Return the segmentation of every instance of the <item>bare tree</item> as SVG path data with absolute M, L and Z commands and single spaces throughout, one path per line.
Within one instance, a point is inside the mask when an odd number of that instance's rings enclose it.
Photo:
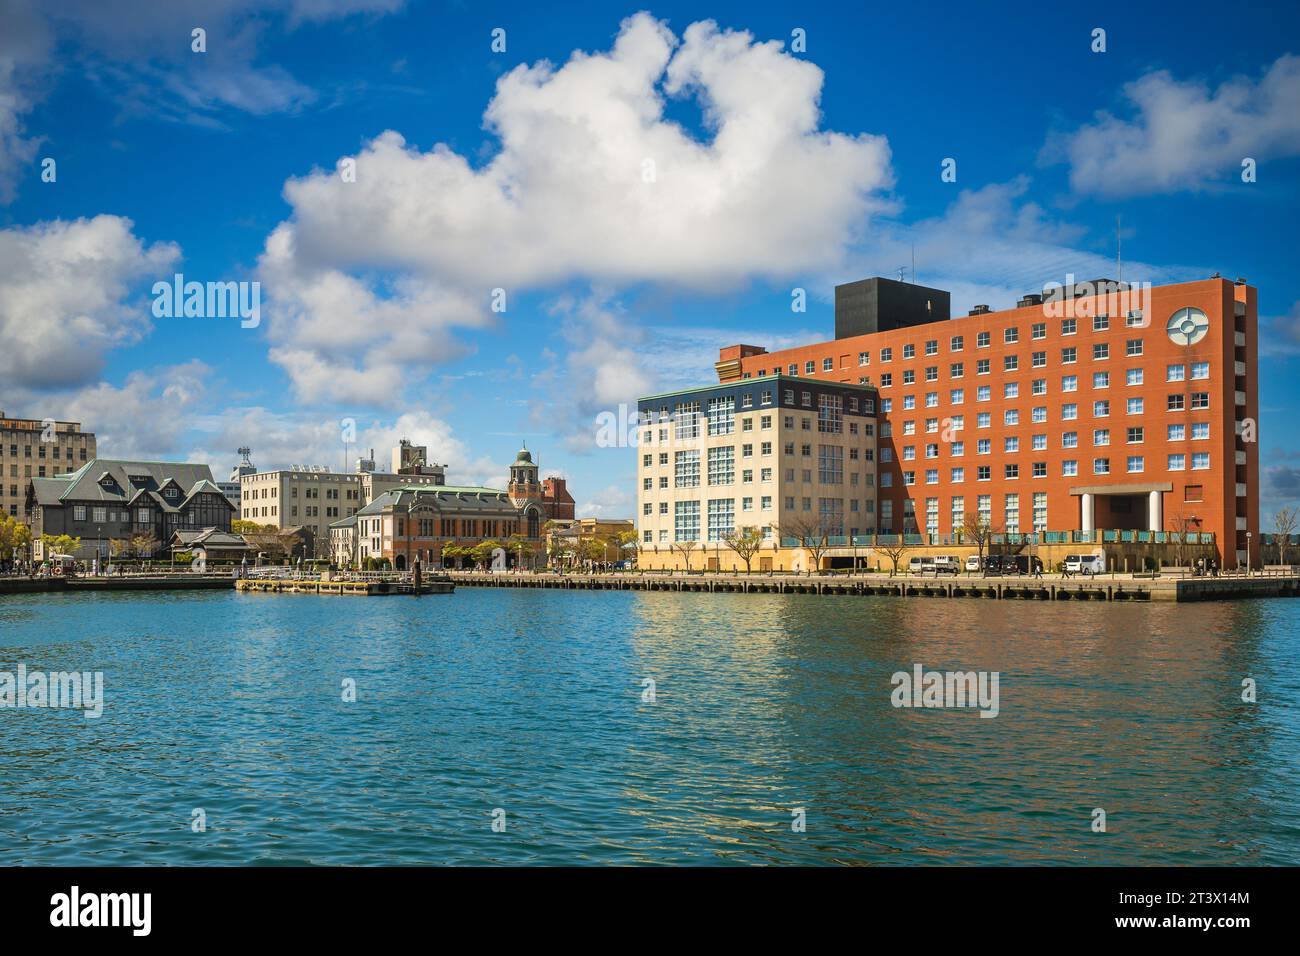
M 990 519 L 975 512 L 966 515 L 962 528 L 963 539 L 976 545 L 981 568 L 985 568 L 985 557 L 994 536 L 1000 530 Z
M 830 547 L 829 536 L 819 519 L 809 516 L 805 517 L 793 516 L 774 529 L 774 533 L 780 536 L 795 538 L 799 546 L 809 551 L 812 558 L 812 566 L 807 573 L 812 574 L 814 568 L 819 574 L 821 570 L 821 558 Z
M 1279 556 L 1279 564 L 1286 565 L 1286 550 L 1290 542 L 1290 536 L 1294 533 L 1298 523 L 1300 523 L 1300 510 L 1293 507 L 1283 507 L 1276 511 L 1274 517 L 1274 534 Z
M 897 543 L 889 544 L 876 544 L 873 549 L 886 555 L 891 560 L 892 566 L 890 574 L 891 577 L 898 573 L 898 565 L 902 555 L 908 550 L 908 546 L 903 543 L 902 535 L 899 539 Z
M 1198 525 L 1195 519 L 1178 511 L 1169 517 L 1169 529 L 1175 536 L 1175 555 L 1179 566 L 1186 566 L 1185 557 L 1189 557 L 1186 546 L 1188 537 Z
M 683 541 L 677 541 L 672 543 L 672 550 L 681 554 L 684 560 L 685 568 L 688 573 L 691 571 L 691 554 L 697 546 L 697 542 L 693 540 L 685 540 Z
M 753 558 L 763 545 L 763 537 L 761 532 L 757 527 L 749 526 L 722 534 L 722 542 L 737 554 L 744 563 L 747 576 L 750 572 Z

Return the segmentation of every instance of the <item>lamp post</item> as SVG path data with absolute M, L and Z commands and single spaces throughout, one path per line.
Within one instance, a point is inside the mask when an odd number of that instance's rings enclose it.
M 1246 571 L 1248 577 L 1251 573 L 1251 552 L 1252 532 L 1248 531 L 1246 533 Z

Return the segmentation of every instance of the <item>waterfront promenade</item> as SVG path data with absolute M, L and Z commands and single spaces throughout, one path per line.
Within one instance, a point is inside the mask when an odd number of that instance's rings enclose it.
M 827 575 L 698 573 L 694 574 L 640 573 L 579 574 L 450 572 L 454 582 L 467 586 L 615 590 L 818 594 L 822 595 L 969 598 L 1003 600 L 1148 601 L 1189 601 L 1265 597 L 1300 596 L 1300 575 L 1269 574 L 1213 577 L 1141 576 L 1130 574 L 1064 577 L 1060 575 L 987 577 L 962 575 L 951 577 L 875 574 L 835 574 Z

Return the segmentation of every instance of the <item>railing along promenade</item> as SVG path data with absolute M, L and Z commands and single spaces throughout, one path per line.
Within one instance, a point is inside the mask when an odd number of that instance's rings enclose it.
M 1196 576 L 1189 571 L 1162 574 L 1116 573 L 1065 576 L 1060 574 L 986 576 L 978 572 L 944 576 L 909 574 L 826 572 L 819 574 L 769 572 L 741 573 L 711 572 L 619 572 L 595 573 L 451 571 L 451 579 L 460 585 L 549 589 L 808 594 L 851 596 L 938 597 L 1006 600 L 1159 601 L 1189 601 L 1255 597 L 1300 596 L 1300 573 L 1287 569 L 1214 576 Z

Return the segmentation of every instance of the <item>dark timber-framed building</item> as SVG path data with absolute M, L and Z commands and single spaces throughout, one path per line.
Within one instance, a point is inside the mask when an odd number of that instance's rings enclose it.
M 154 550 L 161 552 L 177 531 L 196 531 L 210 528 L 229 533 L 236 508 L 213 480 L 209 466 L 201 464 L 99 459 L 92 459 L 75 472 L 55 477 L 29 479 L 26 506 L 32 520 L 34 558 L 44 559 L 41 535 L 68 535 L 81 540 L 75 556 L 84 559 L 109 554 L 109 541 L 147 535 L 157 542 Z

